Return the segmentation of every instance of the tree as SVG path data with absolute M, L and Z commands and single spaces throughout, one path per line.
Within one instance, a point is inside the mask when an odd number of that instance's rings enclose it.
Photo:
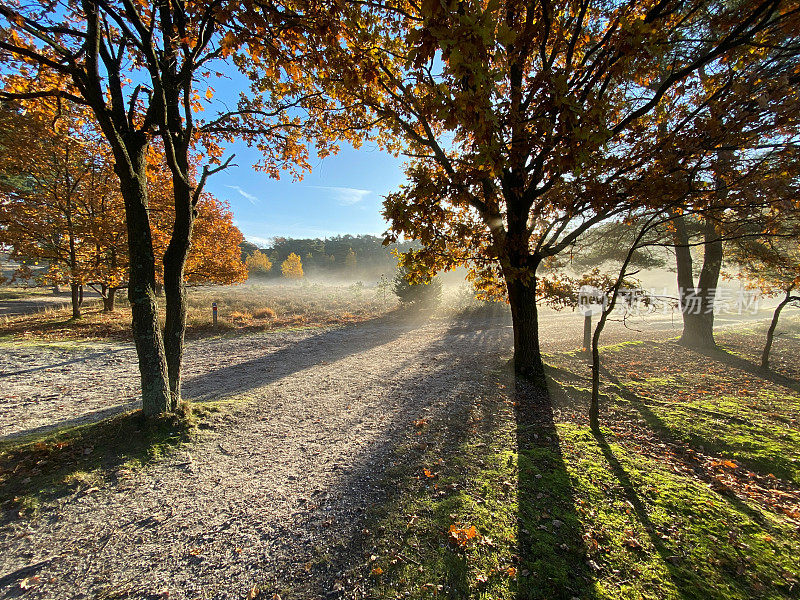
M 132 309 L 132 323 L 140 370 L 144 414 L 153 415 L 175 409 L 179 401 L 186 307 L 183 277 L 198 203 L 207 177 L 230 163 L 219 164 L 222 151 L 216 143 L 240 133 L 266 155 L 261 167 L 276 176 L 281 167 L 306 163 L 307 152 L 298 137 L 302 122 L 295 112 L 287 117 L 286 105 L 267 104 L 261 97 L 243 110 L 221 112 L 203 123 L 194 114 L 203 108 L 201 97 L 213 98 L 213 90 L 205 85 L 214 74 L 213 63 L 231 56 L 239 48 L 233 7 L 216 2 L 166 3 L 82 0 L 54 9 L 49 1 L 39 1 L 1 5 L 0 60 L 5 63 L 6 88 L 0 97 L 24 101 L 68 101 L 89 107 L 112 151 L 125 205 L 130 271 L 128 294 Z M 163 335 L 159 325 L 156 298 L 156 266 L 148 210 L 146 159 L 148 145 L 154 135 L 160 136 L 173 182 L 173 225 L 163 260 L 166 315 Z M 266 12 L 257 8 L 260 20 L 269 19 L 268 38 L 245 48 L 263 67 L 278 68 L 284 63 L 290 64 L 299 40 L 296 29 L 281 26 L 295 17 L 292 10 L 273 5 Z M 214 166 L 195 176 L 190 159 L 191 149 L 200 141 Z M 284 80 L 275 77 L 273 87 L 285 86 Z
M 266 254 L 257 249 L 256 249 L 247 257 L 245 261 L 250 276 L 267 274 L 272 269 L 272 263 L 269 259 Z
M 747 54 L 749 43 L 795 36 L 798 14 L 786 3 L 771 0 L 746 7 L 703 0 L 668 2 L 657 0 L 610 3 L 588 0 L 558 3 L 505 1 L 489 3 L 398 5 L 391 3 L 352 3 L 339 35 L 346 41 L 326 49 L 325 86 L 353 115 L 363 111 L 365 123 L 373 123 L 384 146 L 413 156 L 406 172 L 409 183 L 385 200 L 385 215 L 391 224 L 390 242 L 403 236 L 422 241 L 424 248 L 403 260 L 407 267 L 430 271 L 468 264 L 475 279 L 486 281 L 500 278 L 511 306 L 514 328 L 514 361 L 517 374 L 541 382 L 544 378 L 538 335 L 538 268 L 546 261 L 560 254 L 588 229 L 631 208 L 625 193 L 627 182 L 645 178 L 662 150 L 676 139 L 652 126 L 654 115 L 666 108 L 667 93 L 698 79 L 701 67 L 712 71 L 739 54 Z M 695 89 L 701 103 L 718 91 Z M 647 201 L 659 200 L 654 192 Z
M 769 368 L 769 358 L 774 336 L 782 310 L 792 302 L 800 302 L 800 228 L 800 203 L 791 214 L 784 215 L 780 235 L 766 238 L 743 238 L 731 244 L 731 262 L 739 268 L 739 273 L 751 287 L 758 289 L 766 297 L 783 296 L 776 307 L 769 325 L 761 358 L 761 366 L 765 369 Z
M 440 302 L 442 289 L 442 285 L 440 280 L 437 276 L 426 281 L 420 281 L 415 278 L 414 273 L 405 267 L 401 267 L 397 271 L 392 283 L 392 290 L 398 297 L 402 305 L 418 308 L 431 307 L 436 305 Z
M 49 264 L 47 279 L 54 284 L 65 283 L 70 284 L 73 318 L 81 318 L 82 286 L 101 280 L 112 285 L 121 277 L 121 270 L 106 260 L 106 255 L 119 245 L 124 225 L 118 217 L 123 208 L 115 193 L 112 163 L 107 147 L 93 125 L 91 116 L 77 107 L 64 107 L 57 114 L 47 110 L 22 112 L 18 106 L 6 104 L 0 113 L 0 160 L 2 164 L 0 216 L 0 240 L 12 248 L 12 256 Z
M 59 114 L 30 110 L 23 114 L 10 108 L 2 113 L 4 134 L 0 146 L 4 175 L 0 186 L 5 200 L 0 207 L 0 238 L 13 249 L 13 254 L 49 264 L 48 278 L 55 283 L 71 282 L 74 318 L 80 316 L 81 287 L 87 285 L 96 288 L 102 296 L 105 311 L 113 311 L 116 289 L 127 282 L 128 266 L 124 206 L 113 169 L 109 149 L 93 126 L 92 118 L 78 107 L 66 105 Z M 237 247 L 243 236 L 233 224 L 229 206 L 204 193 L 197 207 L 197 232 L 188 259 L 185 278 L 188 283 L 236 283 L 246 277 Z M 156 259 L 163 257 L 171 228 L 172 183 L 163 164 L 163 157 L 151 148 L 148 172 L 151 223 Z
M 291 253 L 281 265 L 281 271 L 284 278 L 291 279 L 302 279 L 304 275 L 302 262 L 299 255 Z
M 228 285 L 242 282 L 247 279 L 248 272 L 247 267 L 241 257 L 239 246 L 244 239 L 243 235 L 233 223 L 233 215 L 228 204 L 217 199 L 208 193 L 203 193 L 197 205 L 197 214 L 195 218 L 194 233 L 184 272 L 184 278 L 187 283 L 193 285 L 212 283 L 220 285 Z

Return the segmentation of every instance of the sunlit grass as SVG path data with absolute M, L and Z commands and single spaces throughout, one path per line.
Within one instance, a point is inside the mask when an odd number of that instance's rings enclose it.
M 579 357 L 567 353 L 551 355 L 553 417 L 529 423 L 516 411 L 507 375 L 491 375 L 482 389 L 409 430 L 409 441 L 395 453 L 387 479 L 388 501 L 373 509 L 370 531 L 371 559 L 365 568 L 376 598 L 517 598 L 700 599 L 796 598 L 800 592 L 800 486 L 798 482 L 800 395 L 795 390 L 722 362 L 723 356 L 702 358 L 670 342 L 615 346 L 606 350 L 602 432 L 593 432 L 586 422 L 586 365 Z M 476 535 L 460 545 L 449 532 L 453 525 L 463 532 L 474 526 Z M 758 336 L 750 333 L 744 344 L 755 344 Z M 678 398 L 673 390 L 694 390 Z

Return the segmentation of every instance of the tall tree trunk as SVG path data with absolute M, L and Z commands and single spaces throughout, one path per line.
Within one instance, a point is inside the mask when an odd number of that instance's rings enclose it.
M 544 367 L 540 351 L 538 327 L 538 312 L 536 298 L 536 280 L 535 275 L 527 280 L 508 275 L 506 279 L 509 300 L 512 316 L 514 339 L 514 368 L 516 375 L 540 385 L 546 385 Z
M 129 141 L 125 145 L 126 155 L 117 158 L 115 166 L 121 182 L 121 189 L 125 205 L 126 221 L 129 244 L 130 267 L 128 294 L 132 312 L 132 328 L 138 357 L 142 388 L 143 413 L 149 416 L 159 414 L 170 410 L 170 399 L 167 366 L 158 318 L 155 288 L 155 261 L 148 212 L 147 185 L 145 161 L 146 140 L 140 139 Z
M 82 300 L 80 292 L 80 287 L 78 283 L 71 282 L 70 286 L 71 292 L 72 318 L 75 319 L 80 319 L 82 315 L 81 314 L 81 308 Z
M 68 208 L 66 217 L 67 227 L 67 233 L 69 237 L 69 257 L 70 279 L 72 314 L 73 319 L 81 319 L 82 294 L 80 292 L 80 287 L 78 283 L 78 266 L 76 245 L 71 210 L 71 204 L 68 204 Z
M 675 221 L 676 235 L 676 261 L 679 291 L 684 326 L 680 341 L 684 345 L 699 349 L 714 349 L 716 345 L 713 334 L 714 316 L 714 300 L 722 263 L 722 242 L 712 220 L 706 219 L 704 225 L 704 259 L 697 285 L 694 285 L 693 267 L 686 224 L 683 217 L 677 217 Z
M 184 269 L 189 250 L 194 216 L 194 208 L 192 202 L 192 191 L 187 182 L 179 177 L 173 176 L 175 211 L 175 218 L 171 240 L 163 257 L 164 271 L 164 288 L 166 304 L 166 312 L 164 338 L 166 357 L 168 368 L 172 410 L 176 409 L 181 399 L 181 366 L 184 347 L 184 337 L 186 322 L 186 294 L 184 280 Z M 189 173 L 188 164 L 182 166 L 184 173 Z
M 105 293 L 103 297 L 103 312 L 109 313 L 114 312 L 115 308 L 115 297 L 117 288 L 113 286 L 110 286 L 105 289 Z
M 762 352 L 761 363 L 762 368 L 767 369 L 769 368 L 769 357 L 774 338 L 774 334 L 779 320 L 780 314 L 784 307 L 791 302 L 796 300 L 800 300 L 800 297 L 795 297 L 791 296 L 791 289 L 786 292 L 785 297 L 778 305 L 774 311 L 770 326 L 768 329 L 765 342 L 765 345 Z

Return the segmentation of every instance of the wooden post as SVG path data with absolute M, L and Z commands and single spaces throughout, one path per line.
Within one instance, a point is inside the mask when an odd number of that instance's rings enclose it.
M 217 325 L 218 315 L 217 303 L 213 301 L 212 306 L 212 311 L 213 325 L 215 326 Z

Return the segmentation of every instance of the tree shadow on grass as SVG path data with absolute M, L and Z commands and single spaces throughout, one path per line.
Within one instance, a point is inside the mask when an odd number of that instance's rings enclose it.
M 618 481 L 623 490 L 624 495 L 657 552 L 663 563 L 667 568 L 670 578 L 678 593 L 680 598 L 697 597 L 697 582 L 687 579 L 675 563 L 678 558 L 667 546 L 657 533 L 654 525 L 649 517 L 647 509 L 637 493 L 636 488 L 624 467 L 614 454 L 602 431 L 594 430 L 593 434 L 614 476 Z
M 711 359 L 749 374 L 768 381 L 772 383 L 789 389 L 800 394 L 800 381 L 785 376 L 770 369 L 764 369 L 759 365 L 741 357 L 722 347 L 710 350 L 704 350 L 688 348 L 689 351 L 694 352 Z
M 733 490 L 717 478 L 715 473 L 709 471 L 706 466 L 696 455 L 693 448 L 684 441 L 677 438 L 671 428 L 664 423 L 647 405 L 645 401 L 623 383 L 612 373 L 605 368 L 601 367 L 602 376 L 616 388 L 616 392 L 634 408 L 638 411 L 653 433 L 664 443 L 668 444 L 679 460 L 691 470 L 692 474 L 715 490 L 735 509 L 767 529 L 771 529 L 772 525 L 759 510 L 755 509 L 740 499 Z
M 516 440 L 519 458 L 518 467 L 518 550 L 520 562 L 517 596 L 520 600 L 536 598 L 596 598 L 594 586 L 595 576 L 587 562 L 588 558 L 582 535 L 582 526 L 575 508 L 576 499 L 562 452 L 554 419 L 553 404 L 549 391 L 516 378 L 514 385 L 514 398 L 516 422 Z

